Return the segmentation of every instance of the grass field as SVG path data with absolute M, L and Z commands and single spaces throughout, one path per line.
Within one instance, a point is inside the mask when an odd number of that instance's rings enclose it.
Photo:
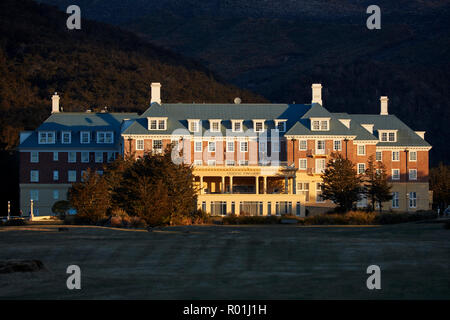
M 48 270 L 34 273 L 0 274 L 0 299 L 450 299 L 450 232 L 439 223 L 409 223 L 398 225 L 363 227 L 305 227 L 281 225 L 267 226 L 216 226 L 170 227 L 155 232 L 82 226 L 68 226 L 69 232 L 58 232 L 58 226 L 42 225 L 0 228 L 0 259 L 40 259 Z M 81 290 L 68 290 L 66 286 L 66 267 L 72 263 L 81 267 Z M 381 290 L 368 290 L 366 286 L 366 268 L 373 263 L 381 267 Z

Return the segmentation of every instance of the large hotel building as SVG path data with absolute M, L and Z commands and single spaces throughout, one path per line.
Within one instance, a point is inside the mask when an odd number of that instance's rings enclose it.
M 326 211 L 335 205 L 321 198 L 321 174 L 333 152 L 338 152 L 352 161 L 360 174 L 366 169 L 369 156 L 385 164 L 392 187 L 393 199 L 383 205 L 383 210 L 412 211 L 429 209 L 430 199 L 428 177 L 429 163 L 428 154 L 431 147 L 424 139 L 425 132 L 412 130 L 394 115 L 388 113 L 388 97 L 381 97 L 380 114 L 359 114 L 333 113 L 324 108 L 320 84 L 312 84 L 312 100 L 310 104 L 245 104 L 238 98 L 231 104 L 162 104 L 159 83 L 151 83 L 151 106 L 143 113 L 75 112 L 61 112 L 57 93 L 52 98 L 52 114 L 34 131 L 22 132 L 20 138 L 20 177 L 21 209 L 26 216 L 29 212 L 32 199 L 34 215 L 52 215 L 51 208 L 56 201 L 67 199 L 67 192 L 72 183 L 80 181 L 87 167 L 102 172 L 104 164 L 115 159 L 117 155 L 130 153 L 140 157 L 149 152 L 162 152 L 168 144 L 175 143 L 179 151 L 174 157 L 174 161 L 182 161 L 193 166 L 195 181 L 199 188 L 198 207 L 214 215 L 239 214 L 263 215 L 290 214 L 302 216 Z M 362 199 L 356 206 L 365 207 L 368 200 Z

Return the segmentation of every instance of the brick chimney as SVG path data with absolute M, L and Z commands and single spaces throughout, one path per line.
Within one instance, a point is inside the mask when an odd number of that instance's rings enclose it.
M 380 115 L 388 115 L 388 100 L 389 100 L 387 96 L 381 96 L 380 98 L 381 106 Z
M 317 103 L 321 104 L 322 106 L 322 85 L 320 84 L 312 84 L 312 104 Z
M 153 82 L 152 84 L 151 82 L 151 103 L 158 102 L 156 103 L 161 104 L 161 85 L 162 84 Z
M 59 104 L 60 98 L 56 91 L 52 97 L 52 113 L 59 113 L 60 111 Z

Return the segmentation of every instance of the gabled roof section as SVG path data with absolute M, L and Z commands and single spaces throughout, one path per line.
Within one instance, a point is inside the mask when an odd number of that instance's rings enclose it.
M 331 118 L 331 113 L 321 105 L 317 103 L 313 103 L 311 106 L 311 107 L 302 117 L 302 119 L 319 118 Z

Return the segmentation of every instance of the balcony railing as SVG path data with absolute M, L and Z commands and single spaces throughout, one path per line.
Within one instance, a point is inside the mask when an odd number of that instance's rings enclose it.
M 329 148 L 325 148 L 327 149 L 309 149 L 306 151 L 306 155 L 309 157 L 311 157 L 330 156 L 333 151 L 333 149 Z

